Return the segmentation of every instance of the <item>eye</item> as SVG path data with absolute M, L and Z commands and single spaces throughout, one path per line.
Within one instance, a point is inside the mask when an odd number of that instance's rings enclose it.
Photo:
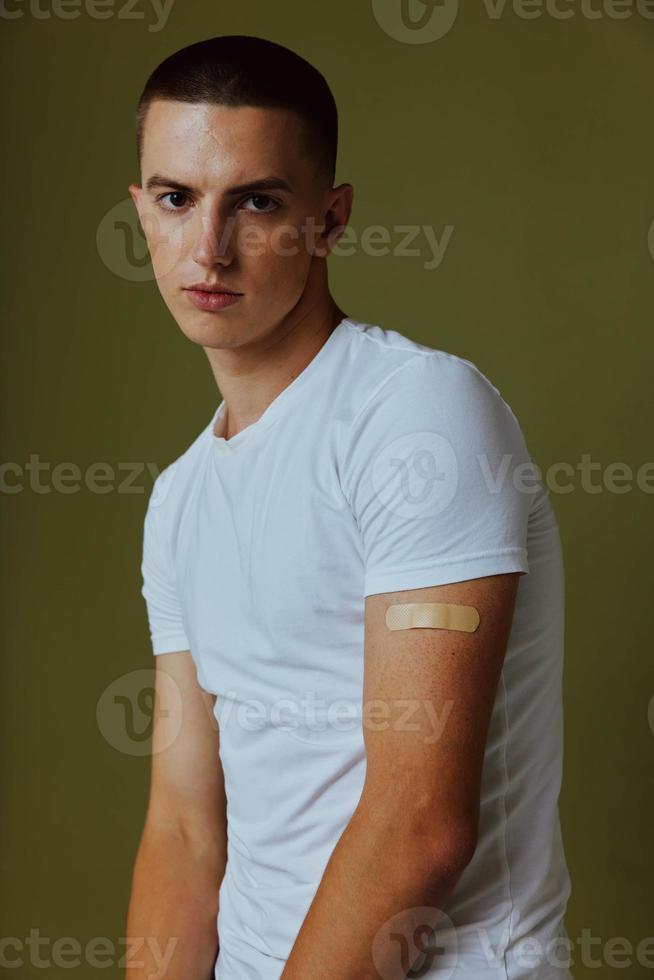
M 244 200 L 246 201 L 261 202 L 267 202 L 273 205 L 272 208 L 263 209 L 256 207 L 253 209 L 247 208 L 244 210 L 249 210 L 255 213 L 267 213 L 276 209 L 281 205 L 276 200 L 266 195 L 252 195 Z
M 178 191 L 174 191 L 161 195 L 156 198 L 156 202 L 164 211 L 179 211 L 183 210 L 183 207 L 174 205 L 172 200 L 173 198 L 178 199 L 180 198 L 188 200 L 187 196 L 184 192 Z M 167 206 L 162 203 L 166 198 L 170 198 L 172 206 Z

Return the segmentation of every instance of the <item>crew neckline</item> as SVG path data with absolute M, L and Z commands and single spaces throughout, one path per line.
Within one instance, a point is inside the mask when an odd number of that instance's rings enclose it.
M 223 398 L 214 413 L 208 428 L 213 450 L 220 455 L 229 456 L 239 447 L 255 435 L 265 431 L 278 420 L 282 412 L 287 409 L 327 357 L 347 328 L 355 325 L 355 321 L 347 316 L 341 319 L 318 351 L 296 378 L 279 393 L 267 407 L 258 419 L 227 440 L 224 436 L 217 436 L 214 431 L 216 424 L 224 409 L 225 402 Z

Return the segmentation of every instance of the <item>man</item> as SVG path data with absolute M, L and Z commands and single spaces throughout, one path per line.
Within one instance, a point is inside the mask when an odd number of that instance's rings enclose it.
M 351 216 L 353 186 L 334 185 L 337 111 L 323 75 L 292 51 L 257 37 L 222 36 L 194 44 L 168 57 L 150 76 L 139 103 L 137 139 L 142 186 L 130 185 L 163 299 L 186 338 L 203 348 L 223 399 L 196 439 L 157 479 L 145 519 L 142 569 L 157 677 L 150 799 L 132 885 L 127 935 L 151 939 L 127 978 L 141 980 L 158 968 L 151 940 L 163 951 L 175 940 L 165 976 L 177 980 L 299 980 L 359 980 L 411 976 L 501 979 L 568 977 L 563 920 L 570 888 L 557 817 L 562 755 L 563 574 L 558 530 L 544 485 L 536 478 L 518 421 L 496 388 L 471 362 L 344 314 L 329 293 L 326 259 Z

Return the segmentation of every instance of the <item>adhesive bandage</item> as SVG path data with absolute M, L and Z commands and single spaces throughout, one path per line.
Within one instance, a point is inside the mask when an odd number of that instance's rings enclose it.
M 442 603 L 406 603 L 390 605 L 386 612 L 386 624 L 390 630 L 401 630 L 415 628 L 436 628 L 467 632 L 474 632 L 478 627 L 480 620 L 479 614 L 476 608 L 471 606 Z

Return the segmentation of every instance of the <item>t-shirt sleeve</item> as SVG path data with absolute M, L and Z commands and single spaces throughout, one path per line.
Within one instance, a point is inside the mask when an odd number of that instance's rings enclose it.
M 170 548 L 165 535 L 164 520 L 165 516 L 162 501 L 163 496 L 159 482 L 166 471 L 157 478 L 150 497 L 144 522 L 141 572 L 143 582 L 141 592 L 146 602 L 147 614 L 153 653 L 160 654 L 189 649 L 189 642 L 185 631 Z
M 365 572 L 364 595 L 427 587 L 508 572 L 529 573 L 527 542 L 528 515 L 539 481 L 518 421 L 500 393 L 471 361 L 444 352 L 416 355 L 384 381 L 367 400 L 349 425 L 340 481 L 359 528 Z

